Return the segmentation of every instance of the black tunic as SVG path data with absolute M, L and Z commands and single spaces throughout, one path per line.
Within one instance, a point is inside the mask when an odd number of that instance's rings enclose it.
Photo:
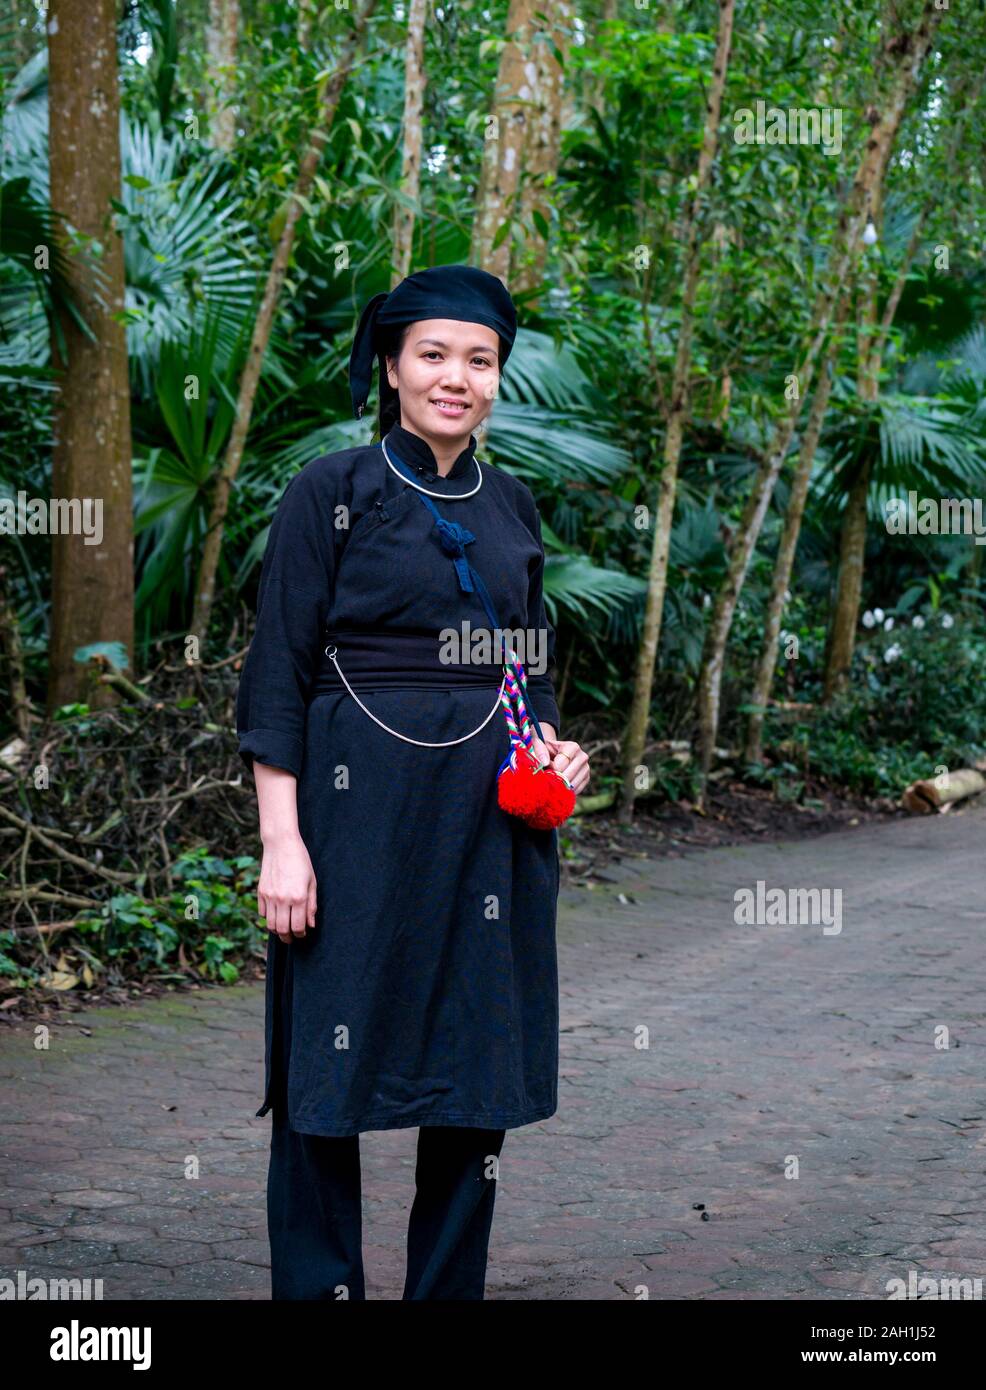
M 274 516 L 261 573 L 256 630 L 242 673 L 236 705 L 240 752 L 249 769 L 254 758 L 296 774 L 299 827 L 317 878 L 316 929 L 288 944 L 268 934 L 265 1095 L 258 1116 L 285 1100 L 291 1129 L 329 1136 L 429 1124 L 511 1129 L 552 1115 L 557 1108 L 558 994 L 555 930 L 559 876 L 557 831 L 533 830 L 497 806 L 496 774 L 511 745 L 500 709 L 476 736 L 449 748 L 418 748 L 379 728 L 341 685 L 323 654 L 327 641 L 336 641 L 339 665 L 368 708 L 394 730 L 427 742 L 456 739 L 477 727 L 494 706 L 500 670 L 415 675 L 394 669 L 356 675 L 351 650 L 380 633 L 385 644 L 437 642 L 443 628 L 490 629 L 477 593 L 463 593 L 420 494 L 391 471 L 378 444 L 318 457 L 290 480 Z M 554 635 L 542 601 L 544 554 L 535 500 L 525 483 L 481 461 L 483 483 L 476 495 L 455 502 L 433 499 L 441 515 L 474 533 L 465 554 L 485 581 L 502 627 L 544 630 L 548 669 L 528 680 L 537 718 L 559 728 L 553 684 Z M 447 497 L 471 491 L 477 480 L 474 437 L 444 479 L 425 440 L 396 426 L 387 441 L 424 486 Z

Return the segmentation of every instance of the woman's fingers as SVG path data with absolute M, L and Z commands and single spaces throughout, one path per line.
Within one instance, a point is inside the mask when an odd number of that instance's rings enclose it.
M 588 766 L 579 773 L 576 780 L 570 779 L 574 790 L 577 795 L 581 795 L 588 786 L 590 778 L 590 772 Z
M 275 929 L 280 939 L 287 944 L 292 941 L 290 905 L 282 899 L 278 899 L 275 906 Z
M 274 932 L 276 923 L 276 906 L 269 893 L 262 896 L 262 914 L 266 920 L 267 926 L 269 932 Z
M 575 741 L 558 741 L 553 743 L 551 765 L 553 770 L 564 778 L 579 795 L 588 785 L 590 774 L 588 756 Z
M 268 929 L 287 944 L 306 935 L 307 930 L 316 928 L 317 882 L 307 849 L 300 839 L 270 848 L 266 846 L 258 890 L 258 911 L 266 918 Z
M 540 763 L 550 763 L 551 755 L 550 741 L 544 742 L 535 734 L 532 738 L 531 748 Z
M 308 911 L 308 898 L 289 903 L 290 923 L 292 933 L 297 937 L 304 937 L 306 930 Z

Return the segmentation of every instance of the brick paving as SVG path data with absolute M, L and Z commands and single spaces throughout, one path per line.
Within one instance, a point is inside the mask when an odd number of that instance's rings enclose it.
M 986 806 L 944 816 L 873 824 L 806 841 L 714 849 L 676 859 L 626 860 L 601 887 L 563 890 L 558 929 L 562 984 L 560 1109 L 552 1119 L 506 1134 L 486 1285 L 489 1299 L 885 1299 L 892 1277 L 986 1277 L 986 1030 L 983 1019 L 986 906 L 981 889 Z M 262 1092 L 262 985 L 177 994 L 129 1008 L 96 1008 L 53 1026 L 49 1050 L 37 1050 L 32 1026 L 15 1025 L 0 1032 L 0 1276 L 103 1278 L 105 1298 L 269 1298 L 264 1196 L 270 1117 L 254 1118 Z M 362 1135 L 365 1257 L 369 1298 L 400 1298 L 416 1129 Z M 821 925 L 736 925 L 733 894 L 761 879 L 769 887 L 842 889 L 842 931 L 825 935 Z

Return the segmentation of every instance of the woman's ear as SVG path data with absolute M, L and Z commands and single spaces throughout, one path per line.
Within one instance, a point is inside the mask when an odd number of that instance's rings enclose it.
M 389 355 L 385 358 L 387 369 L 387 378 L 390 385 L 395 391 L 398 387 L 398 377 L 396 369 L 397 358 Z

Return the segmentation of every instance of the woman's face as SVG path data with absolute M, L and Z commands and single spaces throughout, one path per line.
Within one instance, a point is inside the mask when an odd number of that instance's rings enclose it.
M 498 339 L 496 331 L 482 324 L 445 319 L 430 319 L 411 324 L 398 358 L 387 357 L 389 384 L 399 392 L 402 426 L 426 438 L 449 441 L 461 439 L 464 444 L 491 410 L 499 386 Z

